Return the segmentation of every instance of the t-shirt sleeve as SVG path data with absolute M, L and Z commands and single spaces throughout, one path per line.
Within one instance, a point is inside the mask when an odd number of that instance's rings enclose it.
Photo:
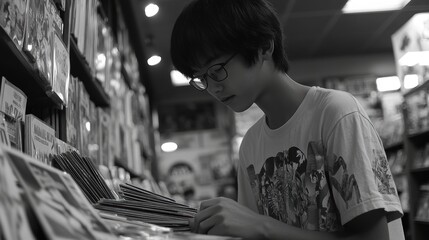
M 342 226 L 357 216 L 375 209 L 384 209 L 388 222 L 398 218 L 403 214 L 396 188 L 383 147 L 382 142 L 369 119 L 363 114 L 358 111 L 346 115 L 336 122 L 326 140 L 326 151 L 328 170 L 329 182 L 333 197 L 341 218 Z

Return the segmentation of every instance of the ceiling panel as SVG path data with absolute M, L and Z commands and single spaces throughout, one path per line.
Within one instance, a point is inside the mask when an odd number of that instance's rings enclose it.
M 347 1 L 348 0 L 322 0 L 324 1 L 318 0 L 317 1 L 311 0 L 297 0 L 294 5 L 293 12 L 299 12 L 330 11 L 336 11 L 340 10 L 344 6 Z

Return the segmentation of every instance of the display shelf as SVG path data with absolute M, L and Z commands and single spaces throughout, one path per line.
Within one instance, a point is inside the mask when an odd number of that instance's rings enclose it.
M 396 151 L 403 148 L 404 146 L 403 142 L 401 140 L 400 142 L 389 144 L 385 146 L 385 151 L 388 152 Z
M 414 219 L 414 222 L 418 224 L 427 225 L 429 226 L 429 220 L 418 219 Z
M 79 78 L 82 81 L 90 96 L 90 99 L 94 102 L 96 106 L 101 107 L 110 107 L 110 99 L 109 97 L 101 85 L 95 78 L 91 72 L 91 70 L 86 60 L 79 50 L 75 39 L 70 37 L 70 49 L 71 71 L 72 75 Z
M 128 166 L 118 159 L 114 159 L 116 160 L 114 162 L 115 166 L 123 168 L 126 172 L 130 173 L 130 177 L 133 178 L 137 178 L 143 180 L 147 178 L 144 175 L 136 173 L 136 172 L 128 167 Z
M 0 50 L 1 54 L 0 63 L 0 75 L 5 77 L 20 89 L 24 91 L 28 98 L 32 99 L 31 103 L 29 100 L 30 108 L 32 103 L 40 103 L 40 101 L 51 106 L 61 109 L 62 107 L 62 101 L 54 94 L 49 94 L 52 88 L 50 82 L 41 77 L 34 63 L 30 61 L 23 51 L 19 50 L 4 30 L 4 29 L 0 27 Z
M 411 173 L 416 174 L 429 174 L 429 167 L 423 167 L 421 168 L 412 168 L 410 171 Z
M 407 97 L 415 93 L 425 89 L 428 88 L 429 88 L 429 79 L 427 79 L 423 82 L 424 83 L 414 88 L 409 90 L 409 91 L 404 94 L 404 97 Z
M 409 139 L 415 141 L 413 140 L 417 141 L 421 141 L 422 140 L 427 141 L 429 136 L 429 129 L 425 129 L 418 132 L 414 133 L 409 133 L 408 136 Z
M 121 67 L 121 73 L 123 76 L 125 82 L 130 89 L 133 89 L 132 84 L 131 78 L 130 77 L 123 64 Z

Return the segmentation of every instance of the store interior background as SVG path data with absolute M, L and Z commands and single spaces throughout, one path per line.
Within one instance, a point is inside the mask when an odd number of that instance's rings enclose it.
M 237 153 L 240 141 L 246 131 L 263 114 L 255 106 L 243 113 L 235 114 L 211 98 L 207 93 L 195 91 L 191 86 L 174 86 L 170 74 L 173 69 L 169 53 L 171 32 L 176 18 L 189 0 L 174 1 L 168 0 L 131 0 L 126 8 L 129 24 L 136 31 L 130 35 L 136 46 L 136 53 L 141 62 L 155 54 L 162 58 L 161 62 L 154 66 L 145 66 L 142 75 L 149 96 L 154 125 L 158 172 L 153 173 L 158 179 L 166 181 L 170 190 L 197 200 L 225 194 L 234 197 L 233 167 L 238 158 Z M 312 1 L 308 0 L 270 0 L 280 17 L 286 39 L 286 51 L 291 62 L 289 75 L 300 83 L 311 86 L 327 86 L 329 81 L 344 80 L 355 84 L 356 91 L 364 91 L 358 97 L 367 108 L 370 115 L 374 117 L 394 117 L 400 113 L 401 91 L 378 93 L 375 86 L 376 77 L 397 76 L 397 71 L 392 43 L 392 35 L 415 14 L 429 11 L 429 3 L 425 0 L 412 0 L 401 10 L 364 13 L 345 14 L 341 11 L 347 0 Z M 159 12 L 151 18 L 145 16 L 144 9 L 150 3 L 156 3 L 159 7 Z M 170 152 L 161 151 L 161 145 L 168 142 L 177 143 L 177 150 Z M 382 124 L 376 119 L 376 124 Z
M 155 66 L 141 64 L 141 75 L 149 96 L 155 136 L 156 170 L 153 177 L 166 183 L 171 193 L 183 196 L 188 200 L 200 200 L 216 196 L 236 197 L 234 165 L 238 159 L 238 149 L 242 138 L 249 127 L 262 116 L 262 112 L 255 106 L 243 113 L 236 114 L 210 97 L 207 93 L 197 91 L 186 84 L 177 87 L 172 81 L 171 72 L 174 68 L 170 58 L 170 39 L 174 22 L 183 8 L 190 0 L 173 1 L 169 0 L 130 0 L 125 6 L 126 16 L 139 62 L 145 63 L 150 56 L 157 55 L 163 59 Z M 400 75 L 392 44 L 392 36 L 417 13 L 429 12 L 429 2 L 425 0 L 411 0 L 402 10 L 347 14 L 341 11 L 347 0 L 337 0 L 314 1 L 308 0 L 270 0 L 279 15 L 286 38 L 286 51 L 291 64 L 289 75 L 298 82 L 310 86 L 330 87 L 349 91 L 357 97 L 367 110 L 386 145 L 396 145 L 392 148 L 386 149 L 388 160 L 402 158 L 404 143 L 402 111 L 403 95 L 407 90 L 402 85 L 400 90 L 384 92 L 377 91 L 376 78 Z M 403 201 L 405 212 L 409 210 L 408 197 L 405 184 L 407 177 L 403 166 L 396 166 L 392 171 Z M 151 18 L 145 16 L 144 9 L 150 3 L 156 3 L 159 7 L 159 12 Z M 160 149 L 164 143 L 175 143 L 178 149 L 166 151 Z

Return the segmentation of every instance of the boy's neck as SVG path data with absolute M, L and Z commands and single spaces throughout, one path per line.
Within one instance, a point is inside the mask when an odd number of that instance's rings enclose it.
M 276 72 L 273 76 L 266 88 L 256 102 L 260 109 L 265 113 L 267 126 L 271 129 L 277 129 L 286 123 L 294 114 L 302 102 L 310 87 L 302 85 L 296 82 L 284 73 Z

